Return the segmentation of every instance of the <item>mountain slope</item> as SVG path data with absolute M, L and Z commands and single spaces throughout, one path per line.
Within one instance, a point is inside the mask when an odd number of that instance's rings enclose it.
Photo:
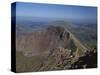
M 55 70 L 70 69 L 74 63 L 78 61 L 79 58 L 83 56 L 87 49 L 75 36 L 75 35 L 71 33 L 68 29 L 62 26 L 55 26 L 57 25 L 53 26 L 52 25 L 48 26 L 49 27 L 42 29 L 44 30 L 36 31 L 29 33 L 26 35 L 22 37 L 18 37 L 16 40 L 16 58 L 17 72 L 35 71 L 42 71 L 51 70 Z

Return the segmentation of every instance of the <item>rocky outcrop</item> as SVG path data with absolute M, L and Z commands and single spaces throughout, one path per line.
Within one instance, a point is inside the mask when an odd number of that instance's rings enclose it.
M 79 58 L 76 62 L 71 65 L 71 69 L 76 69 L 89 68 L 97 68 L 97 50 L 95 49 L 91 50 L 88 50 L 84 55 L 84 56 L 79 57 Z
M 91 50 L 89 51 L 72 33 L 63 27 L 59 26 L 48 26 L 48 27 L 42 30 L 29 33 L 26 35 L 22 37 L 18 37 L 16 40 L 16 48 L 18 52 L 22 52 L 23 55 L 19 55 L 22 57 L 22 60 L 25 59 L 24 61 L 29 63 L 25 63 L 25 65 L 23 65 L 23 67 L 28 67 L 29 69 L 29 71 L 41 71 L 58 70 L 71 69 L 88 68 L 92 67 L 92 68 L 97 66 L 97 54 L 96 49 Z M 20 61 L 20 65 L 24 64 L 21 62 Z M 24 68 L 25 70 L 26 71 L 27 71 L 26 68 Z M 31 62 L 31 67 L 30 64 L 30 60 Z M 28 61 L 26 60 L 31 59 Z M 18 60 L 17 62 L 19 62 Z M 18 68 L 17 70 L 19 70 Z
M 48 70 L 46 71 L 51 70 L 57 70 L 72 69 L 76 69 L 91 68 L 96 68 L 97 66 L 97 54 L 96 50 L 92 50 L 88 51 L 83 55 L 85 56 L 78 56 L 77 51 L 73 53 L 72 54 L 72 50 L 65 49 L 61 47 L 51 50 L 48 56 L 43 62 L 41 65 L 41 67 L 37 70 L 39 71 L 43 71 Z
M 39 69 L 39 71 L 52 70 L 62 70 L 71 68 L 71 64 L 72 64 L 78 60 L 78 57 L 75 56 L 75 53 L 72 53 L 72 50 L 65 49 L 62 47 L 58 47 L 60 48 L 56 48 L 50 51 L 48 56 L 47 57 L 43 62 L 41 65 L 43 66 Z

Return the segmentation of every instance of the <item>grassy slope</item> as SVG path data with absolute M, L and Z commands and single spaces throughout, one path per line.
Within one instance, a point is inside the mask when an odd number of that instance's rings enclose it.
M 41 54 L 40 56 L 26 57 L 23 55 L 23 53 L 17 51 L 16 54 L 16 72 L 27 72 L 34 71 L 38 70 L 38 69 L 41 65 L 43 59 L 41 58 Z

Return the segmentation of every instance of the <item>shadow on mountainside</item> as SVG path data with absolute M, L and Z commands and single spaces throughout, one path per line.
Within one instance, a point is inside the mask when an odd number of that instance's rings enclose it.
M 71 32 L 66 30 L 64 27 L 58 26 L 49 26 L 49 27 L 41 31 L 33 32 L 23 37 L 19 38 L 16 39 L 17 53 L 18 53 L 16 57 L 17 58 L 16 63 L 17 61 L 17 72 L 24 71 L 22 72 L 31 71 L 46 71 L 57 70 L 74 69 L 91 68 L 96 68 L 97 66 L 97 53 L 96 48 L 89 50 L 74 36 Z M 20 53 L 21 51 L 21 55 Z

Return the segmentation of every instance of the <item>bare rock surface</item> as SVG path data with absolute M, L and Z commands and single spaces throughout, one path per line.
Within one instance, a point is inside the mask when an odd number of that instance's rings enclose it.
M 19 55 L 18 53 L 17 58 L 17 63 L 18 67 L 17 70 L 19 73 L 19 68 L 21 67 L 22 71 L 21 69 L 20 71 L 26 72 L 24 71 L 45 71 L 56 70 L 73 69 L 84 68 L 97 67 L 97 54 L 96 49 L 91 50 L 87 50 L 87 49 L 72 33 L 63 27 L 59 26 L 50 26 L 40 31 L 33 32 L 26 35 L 22 37 L 18 37 L 16 40 L 16 52 L 21 52 L 23 53 Z M 18 61 L 20 60 L 21 62 Z
M 45 53 L 49 51 L 47 50 L 50 50 L 60 46 L 63 47 L 64 47 L 69 43 L 70 39 L 70 34 L 66 31 L 65 30 L 63 27 L 57 26 L 49 26 L 49 27 L 43 30 L 39 31 L 33 32 L 23 37 L 16 39 L 16 45 L 17 51 L 21 51 L 25 53 L 25 55 L 28 55 L 29 52 L 29 54 L 32 53 L 32 55 L 36 55 L 40 53 Z

